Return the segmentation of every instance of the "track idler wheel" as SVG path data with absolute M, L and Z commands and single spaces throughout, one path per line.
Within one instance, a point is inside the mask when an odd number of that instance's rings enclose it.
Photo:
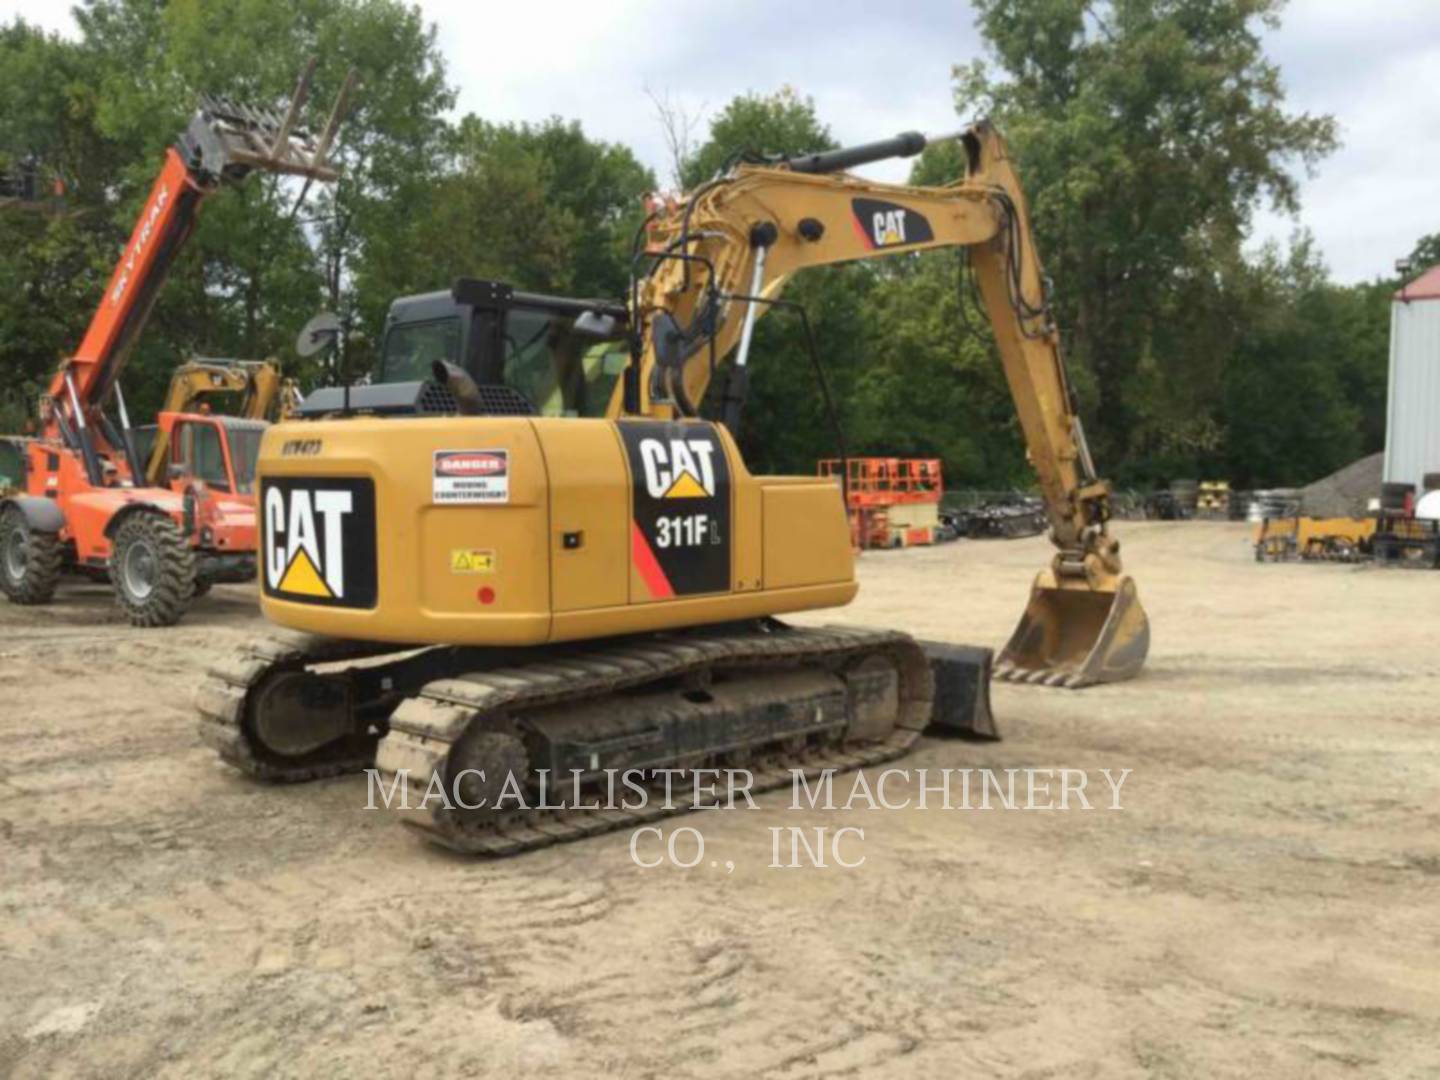
M 317 674 L 301 670 L 275 673 L 254 690 L 252 711 L 254 734 L 259 744 L 268 752 L 282 758 L 299 758 L 322 749 L 352 734 L 354 722 L 350 686 L 343 676 Z

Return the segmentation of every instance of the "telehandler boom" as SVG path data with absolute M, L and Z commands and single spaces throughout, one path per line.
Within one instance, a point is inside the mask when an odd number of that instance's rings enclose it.
M 253 509 L 215 514 L 198 513 L 195 495 L 146 484 L 145 470 L 124 403 L 119 379 L 172 265 L 195 227 L 202 202 L 221 187 L 261 170 L 328 182 L 337 176 L 326 160 L 351 84 L 348 80 L 318 138 L 296 125 L 314 67 L 312 61 L 284 115 L 207 96 L 176 144 L 167 150 L 163 164 L 78 349 L 60 364 L 40 404 L 40 435 L 25 444 L 25 491 L 0 499 L 0 588 L 14 604 L 48 604 L 64 570 L 111 577 L 117 600 L 135 626 L 170 626 L 183 615 L 198 587 L 213 579 L 253 572 L 255 533 Z M 105 411 L 114 400 L 118 423 Z
M 1056 552 L 1002 658 L 1012 676 L 1069 687 L 1132 676 L 1148 651 L 1148 623 L 1108 532 L 1108 487 L 1095 476 L 1064 373 L 1020 189 L 998 133 L 982 123 L 964 134 L 969 176 L 944 188 L 872 184 L 839 170 L 924 148 L 920 135 L 805 158 L 740 164 L 654 216 L 627 305 L 523 296 L 493 282 L 461 281 L 410 326 L 391 326 L 377 383 L 312 392 L 295 419 L 269 430 L 260 450 L 263 612 L 288 630 L 251 645 L 213 673 L 198 695 L 202 734 L 230 763 L 258 777 L 290 781 L 370 766 L 448 798 L 424 801 L 406 819 L 430 839 L 461 851 L 504 854 L 635 822 L 634 813 L 580 807 L 522 815 L 545 776 L 571 778 L 587 792 L 623 773 L 746 766 L 760 788 L 789 781 L 786 766 L 852 768 L 902 755 L 935 713 L 931 664 L 917 643 L 901 632 L 786 627 L 777 614 L 846 604 L 857 592 L 844 503 L 832 479 L 751 475 L 727 426 L 696 417 L 710 378 L 747 369 L 753 326 L 795 272 L 810 266 L 952 246 L 968 247 L 1048 508 Z M 733 377 L 724 398 L 731 425 L 743 404 L 744 375 Z

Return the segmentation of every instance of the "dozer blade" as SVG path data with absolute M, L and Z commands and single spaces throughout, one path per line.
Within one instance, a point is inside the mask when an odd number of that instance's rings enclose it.
M 1000 656 L 995 671 L 996 679 L 1072 688 L 1133 678 L 1143 665 L 1149 649 L 1149 624 L 1132 578 L 1120 576 L 1113 591 L 1094 589 L 1082 584 L 1061 587 L 1051 571 L 1046 570 L 1036 578 L 1024 615 Z
M 934 685 L 934 702 L 928 732 L 937 732 L 977 739 L 998 740 L 1000 737 L 991 707 L 990 696 L 994 654 L 992 649 L 931 641 L 920 641 L 920 645 L 929 661 Z

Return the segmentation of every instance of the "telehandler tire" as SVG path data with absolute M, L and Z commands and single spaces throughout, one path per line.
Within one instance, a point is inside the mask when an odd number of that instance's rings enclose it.
M 140 627 L 160 627 L 174 625 L 184 615 L 194 595 L 196 578 L 196 557 L 178 526 L 167 517 L 151 512 L 141 512 L 126 519 L 116 530 L 110 562 L 110 575 L 118 604 L 124 609 L 131 624 Z
M 19 506 L 7 505 L 0 512 L 0 590 L 14 603 L 24 605 L 38 605 L 50 602 L 62 571 L 64 546 L 56 535 L 32 528 Z

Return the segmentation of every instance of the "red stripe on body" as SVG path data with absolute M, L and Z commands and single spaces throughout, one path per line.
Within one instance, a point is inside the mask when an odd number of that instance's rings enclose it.
M 861 240 L 867 250 L 875 250 L 876 245 L 873 238 L 860 220 L 857 214 L 852 211 L 852 224 L 858 236 Z
M 640 527 L 632 519 L 632 561 L 653 599 L 667 599 L 675 597 L 674 590 L 658 561 Z

